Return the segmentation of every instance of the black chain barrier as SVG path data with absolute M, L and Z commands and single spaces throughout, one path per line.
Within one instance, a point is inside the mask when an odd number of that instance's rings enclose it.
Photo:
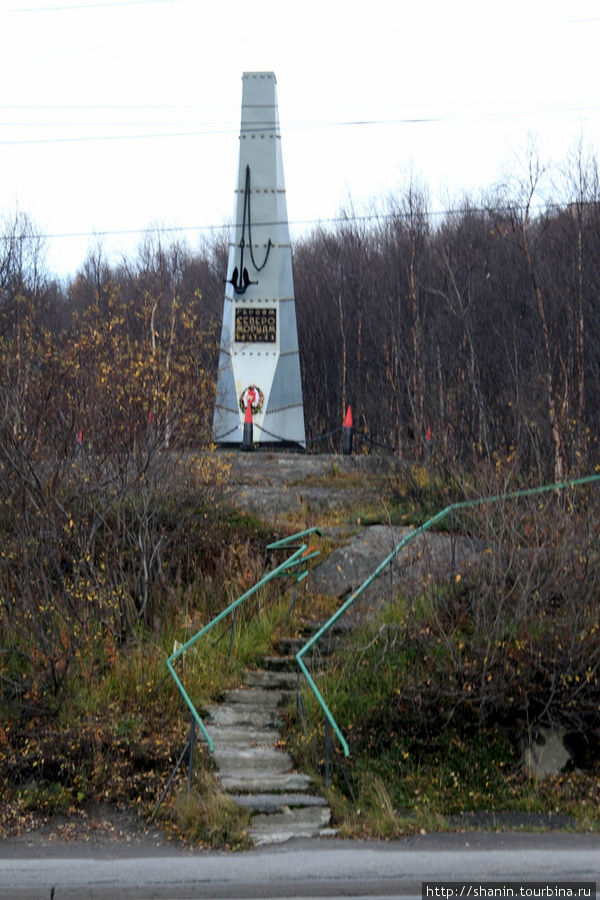
M 373 446 L 379 447 L 380 449 L 384 449 L 395 455 L 399 455 L 407 450 L 413 450 L 414 446 L 406 447 L 397 447 L 386 444 L 376 440 L 369 435 L 367 431 L 352 428 L 352 432 L 360 437 Z
M 353 436 L 355 435 L 369 444 L 396 456 L 401 456 L 407 452 L 414 452 L 419 443 L 428 451 L 432 450 L 433 441 L 425 439 L 410 445 L 393 446 L 375 439 L 365 430 L 359 429 L 353 426 L 350 430 Z M 345 426 L 340 426 L 332 430 L 306 439 L 306 445 L 320 443 L 345 431 Z M 262 433 L 276 441 L 283 443 L 288 443 L 288 439 L 274 433 L 254 422 L 254 427 L 259 429 Z M 220 436 L 214 438 L 215 443 L 219 443 L 232 434 L 240 429 L 241 425 L 237 425 Z M 258 451 L 268 449 L 260 446 L 254 448 Z
M 221 435 L 214 438 L 214 443 L 219 443 L 223 441 L 227 437 L 242 427 L 240 425 L 236 425 L 228 431 Z

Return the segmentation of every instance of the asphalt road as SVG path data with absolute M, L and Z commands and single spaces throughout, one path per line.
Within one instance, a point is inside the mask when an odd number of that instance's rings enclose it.
M 156 848 L 156 852 L 140 854 L 139 849 L 118 845 L 100 850 L 78 845 L 51 845 L 26 851 L 0 847 L 0 898 L 9 900 L 109 900 L 187 900 L 231 898 L 342 898 L 420 897 L 423 881 L 482 882 L 556 882 L 600 882 L 600 835 L 555 833 L 537 834 L 468 834 L 421 835 L 389 843 L 307 840 L 239 853 L 190 852 Z M 501 896 L 548 897 L 552 894 L 505 894 Z

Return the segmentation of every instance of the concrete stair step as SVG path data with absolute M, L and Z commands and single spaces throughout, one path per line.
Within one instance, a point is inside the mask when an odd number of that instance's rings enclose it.
M 247 704 L 234 705 L 230 704 L 217 704 L 206 707 L 208 731 L 212 730 L 210 725 L 237 726 L 246 726 L 259 729 L 270 727 L 277 727 L 281 725 L 281 719 L 274 708 L 264 708 Z
M 274 709 L 288 699 L 292 692 L 279 689 L 267 689 L 259 687 L 250 687 L 227 690 L 223 695 L 223 700 L 226 705 L 250 705 L 266 709 Z
M 293 762 L 288 752 L 272 747 L 253 747 L 247 748 L 235 746 L 233 747 L 216 747 L 213 755 L 219 771 L 224 776 L 241 771 L 244 771 L 254 776 L 264 773 L 267 777 L 273 774 L 281 774 L 290 772 L 293 768 Z
M 326 799 L 319 795 L 298 792 L 292 793 L 287 793 L 230 794 L 231 799 L 238 805 L 255 813 L 271 813 L 282 812 L 284 808 L 307 807 L 327 807 Z
M 298 653 L 306 643 L 306 639 L 295 637 L 285 637 L 280 639 L 277 645 L 277 649 L 286 657 L 295 657 L 296 653 Z
M 304 655 L 302 659 L 319 658 L 326 659 L 333 651 L 343 646 L 346 638 L 333 635 L 322 639 Z M 287 657 L 290 656 L 294 657 L 304 647 L 307 642 L 307 638 L 297 637 L 285 637 L 280 639 L 277 645 L 277 649 Z
M 262 662 L 263 670 L 270 671 L 291 671 L 296 672 L 298 667 L 295 657 L 292 655 L 284 655 L 282 656 L 268 656 L 263 658 Z
M 352 631 L 353 625 L 347 618 L 341 617 L 331 625 L 326 634 L 331 635 L 347 635 Z M 302 634 L 307 636 L 305 640 L 309 637 L 316 633 L 325 625 L 327 620 L 312 620 L 303 622 L 300 629 Z
M 331 817 L 329 807 L 306 807 L 292 808 L 288 807 L 280 812 L 254 815 L 249 834 L 256 844 L 261 845 L 276 843 L 282 843 L 292 838 L 305 837 L 312 837 L 321 835 L 324 829 L 328 829 Z
M 280 648 L 287 655 L 265 658 L 263 669 L 247 671 L 244 676 L 244 687 L 226 691 L 220 703 L 211 705 L 205 709 L 208 730 L 214 744 L 214 758 L 221 787 L 237 804 L 251 811 L 252 817 L 249 835 L 256 844 L 280 843 L 295 837 L 322 836 L 335 833 L 330 827 L 331 814 L 325 798 L 310 792 L 314 782 L 310 776 L 294 771 L 292 759 L 281 740 L 281 706 L 295 697 L 298 684 L 298 667 L 293 654 L 305 644 L 307 638 L 288 638 L 281 642 Z M 308 657 L 315 669 L 326 657 L 320 651 Z
M 279 741 L 280 737 L 277 727 L 253 727 L 245 723 L 239 725 L 235 724 L 229 725 L 209 725 L 209 733 L 216 747 L 224 746 L 228 747 L 238 745 L 243 747 L 264 746 L 272 746 Z
M 250 687 L 271 690 L 295 691 L 297 686 L 297 673 L 289 671 L 248 670 L 245 674 L 244 683 Z
M 264 774 L 258 775 L 250 773 L 246 770 L 232 771 L 225 775 L 221 776 L 220 772 L 217 773 L 223 790 L 233 794 L 246 794 L 274 792 L 279 793 L 305 791 L 314 783 L 311 777 L 297 772 L 279 773 L 268 775 Z

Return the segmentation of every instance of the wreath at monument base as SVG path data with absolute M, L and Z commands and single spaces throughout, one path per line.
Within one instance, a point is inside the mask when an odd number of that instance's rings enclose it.
M 264 403 L 264 395 L 260 388 L 255 385 L 251 385 L 242 392 L 239 399 L 239 405 L 241 412 L 245 413 L 249 405 L 253 414 L 260 412 Z

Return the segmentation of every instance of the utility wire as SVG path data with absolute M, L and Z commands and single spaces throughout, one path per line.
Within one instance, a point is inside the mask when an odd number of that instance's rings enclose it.
M 600 104 L 529 108 L 521 110 L 484 112 L 478 113 L 460 113 L 455 115 L 410 117 L 387 119 L 363 119 L 295 124 L 287 123 L 285 127 L 286 132 L 301 130 L 412 125 L 447 124 L 454 122 L 488 120 L 492 118 L 515 118 L 522 115 L 549 114 L 582 114 L 600 110 Z M 192 130 L 118 134 L 4 139 L 0 141 L 0 146 L 11 146 L 102 142 L 152 140 L 172 138 L 204 137 L 237 134 L 239 130 L 238 126 L 225 126 L 220 128 L 190 129 Z M 0 122 L 0 127 L 72 127 L 77 124 L 81 127 L 97 127 L 98 123 L 63 123 L 52 122 L 44 123 L 37 122 L 7 123 Z M 268 127 L 259 125 L 245 131 L 253 130 L 259 132 Z M 113 110 L 118 107 L 106 107 Z
M 4 9 L 0 9 L 0 14 L 32 13 L 37 12 L 56 12 L 93 9 L 97 8 L 135 6 L 176 2 L 176 0 L 94 0 L 94 2 L 88 3 L 71 3 L 59 5 L 26 7 L 15 7 Z
M 231 128 L 220 131 L 189 131 L 183 132 L 132 134 L 122 135 L 88 136 L 23 139 L 0 140 L 0 145 L 5 146 L 30 145 L 77 143 L 91 143 L 98 142 L 153 139 L 171 138 L 192 137 L 235 133 Z
M 180 226 L 165 226 L 122 229 L 105 229 L 101 230 L 48 233 L 37 232 L 25 235 L 23 239 L 46 240 L 112 237 L 159 233 L 164 234 L 179 234 L 191 232 L 225 232 L 229 234 L 232 224 L 227 222 L 219 224 L 200 224 Z M 342 214 L 333 217 L 298 220 L 286 220 L 290 227 L 311 226 L 317 228 L 332 225 L 358 224 L 376 222 L 394 221 L 400 219 L 410 220 L 412 213 L 399 210 L 388 213 L 355 214 L 349 215 Z M 490 211 L 485 207 L 468 206 L 419 212 L 418 217 L 430 220 L 455 215 L 472 214 L 481 215 Z M 551 203 L 553 204 L 532 204 L 528 208 L 535 213 L 548 212 L 560 212 L 570 204 Z M 272 228 L 286 223 L 280 221 L 269 221 L 260 224 Z M 523 213 L 525 207 L 512 203 L 506 207 Z M 0 241 L 9 242 L 15 239 L 13 235 L 0 235 Z M 593 207 L 598 204 L 594 201 L 585 201 L 578 205 L 585 207 Z M 504 208 L 494 210 L 502 214 Z

